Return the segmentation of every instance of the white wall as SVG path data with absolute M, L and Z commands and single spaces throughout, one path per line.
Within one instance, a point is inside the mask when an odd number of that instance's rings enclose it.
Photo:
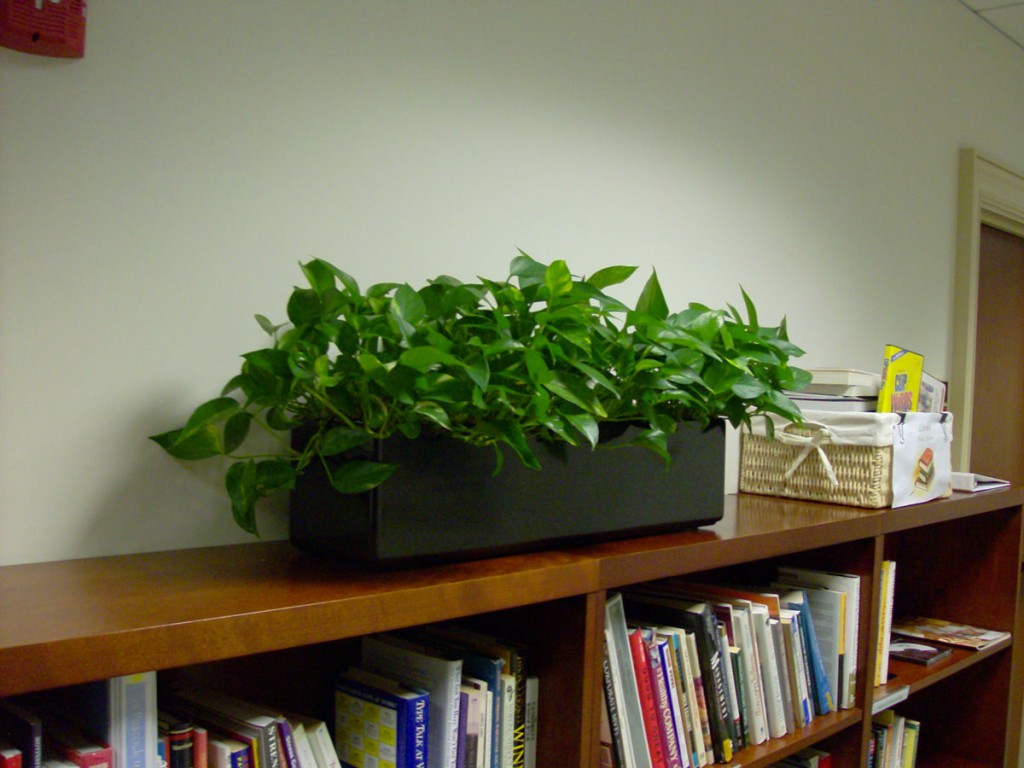
M 129 0 L 90 2 L 86 58 L 67 62 L 0 50 L 0 564 L 248 540 L 230 521 L 215 467 L 178 465 L 145 437 L 174 426 L 237 370 L 238 354 L 264 344 L 253 313 L 281 319 L 291 286 L 303 280 L 296 263 L 313 255 L 333 260 L 365 283 L 395 278 L 416 284 L 436 274 L 501 276 L 518 247 L 545 261 L 564 257 L 580 273 L 618 262 L 657 268 L 673 304 L 738 302 L 742 282 L 768 319 L 788 315 L 793 339 L 808 351 L 805 363 L 876 368 L 882 343 L 893 340 L 923 352 L 933 373 L 948 376 L 958 147 L 969 145 L 1018 169 L 1024 168 L 1024 54 L 952 0 L 823 3 L 818 0 L 617 3 L 532 0 L 514 3 L 225 0 L 206 4 Z M 283 513 L 272 509 L 263 520 L 268 537 L 284 534 Z

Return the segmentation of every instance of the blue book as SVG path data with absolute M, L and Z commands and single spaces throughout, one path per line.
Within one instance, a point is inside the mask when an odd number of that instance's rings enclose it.
M 378 756 L 381 761 L 391 762 L 398 768 L 428 768 L 429 693 L 421 689 L 404 686 L 386 677 L 357 668 L 349 668 L 339 678 L 335 687 L 335 738 L 341 764 L 349 768 L 365 765 L 364 755 Z
M 798 611 L 800 615 L 800 626 L 805 647 L 807 651 L 812 680 L 815 714 L 823 715 L 835 710 L 834 697 L 821 654 L 810 608 L 805 590 L 788 585 L 774 584 L 779 591 L 780 602 L 784 607 Z

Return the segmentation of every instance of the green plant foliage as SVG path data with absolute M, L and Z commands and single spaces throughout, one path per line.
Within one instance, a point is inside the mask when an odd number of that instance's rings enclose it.
M 357 493 L 385 482 L 397 467 L 363 457 L 346 459 L 346 451 L 398 434 L 411 438 L 437 431 L 478 446 L 509 447 L 526 466 L 540 468 L 528 441 L 537 439 L 596 446 L 602 422 L 639 422 L 647 427 L 636 443 L 667 458 L 666 441 L 682 421 L 708 424 L 723 417 L 737 427 L 770 412 L 800 421 L 800 412 L 782 391 L 803 389 L 810 375 L 788 363 L 803 352 L 788 340 L 784 321 L 777 327 L 761 327 L 751 298 L 743 291 L 746 319 L 733 307 L 721 311 L 697 304 L 673 314 L 654 272 L 632 308 L 604 292 L 632 276 L 635 267 L 610 266 L 586 278 L 575 277 L 563 260 L 544 265 L 522 252 L 511 263 L 508 278 L 467 283 L 442 275 L 417 290 L 407 284 L 383 283 L 361 290 L 354 277 L 318 258 L 301 265 L 309 286 L 295 288 L 287 304 L 288 323 L 276 325 L 260 314 L 256 320 L 270 338 L 269 347 L 244 354 L 241 369 L 218 397 L 198 406 L 182 428 L 151 437 L 173 457 L 191 460 L 225 455 L 235 460 L 227 470 L 226 485 L 236 523 L 255 534 L 255 503 L 261 498 L 293 487 L 297 476 L 313 461 L 322 462 L 338 492 Z M 253 423 L 281 438 L 282 455 L 250 456 L 237 454 Z M 299 427 L 309 438 L 292 446 L 284 432 Z

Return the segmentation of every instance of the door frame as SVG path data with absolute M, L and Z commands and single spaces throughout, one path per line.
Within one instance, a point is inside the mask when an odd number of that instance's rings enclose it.
M 980 258 L 980 228 L 985 224 L 1024 238 L 1024 176 L 981 155 L 973 147 L 960 150 L 956 259 L 954 282 L 954 300 L 952 364 L 947 405 L 954 416 L 953 466 L 966 472 L 970 466 L 973 411 Z

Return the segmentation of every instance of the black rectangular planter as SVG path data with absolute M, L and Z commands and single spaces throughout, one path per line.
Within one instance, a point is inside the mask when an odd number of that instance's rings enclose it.
M 543 469 L 530 470 L 508 451 L 502 469 L 496 475 L 494 449 L 476 447 L 448 438 L 392 439 L 375 444 L 375 458 L 401 467 L 379 488 L 356 496 L 335 493 L 319 466 L 306 471 L 290 498 L 290 540 L 304 550 L 382 568 L 459 560 L 695 527 L 716 522 L 723 515 L 725 436 L 723 423 L 706 430 L 683 424 L 669 442 L 670 466 L 650 450 L 625 445 L 636 428 L 630 426 L 624 434 L 596 448 L 541 443 L 534 446 Z

